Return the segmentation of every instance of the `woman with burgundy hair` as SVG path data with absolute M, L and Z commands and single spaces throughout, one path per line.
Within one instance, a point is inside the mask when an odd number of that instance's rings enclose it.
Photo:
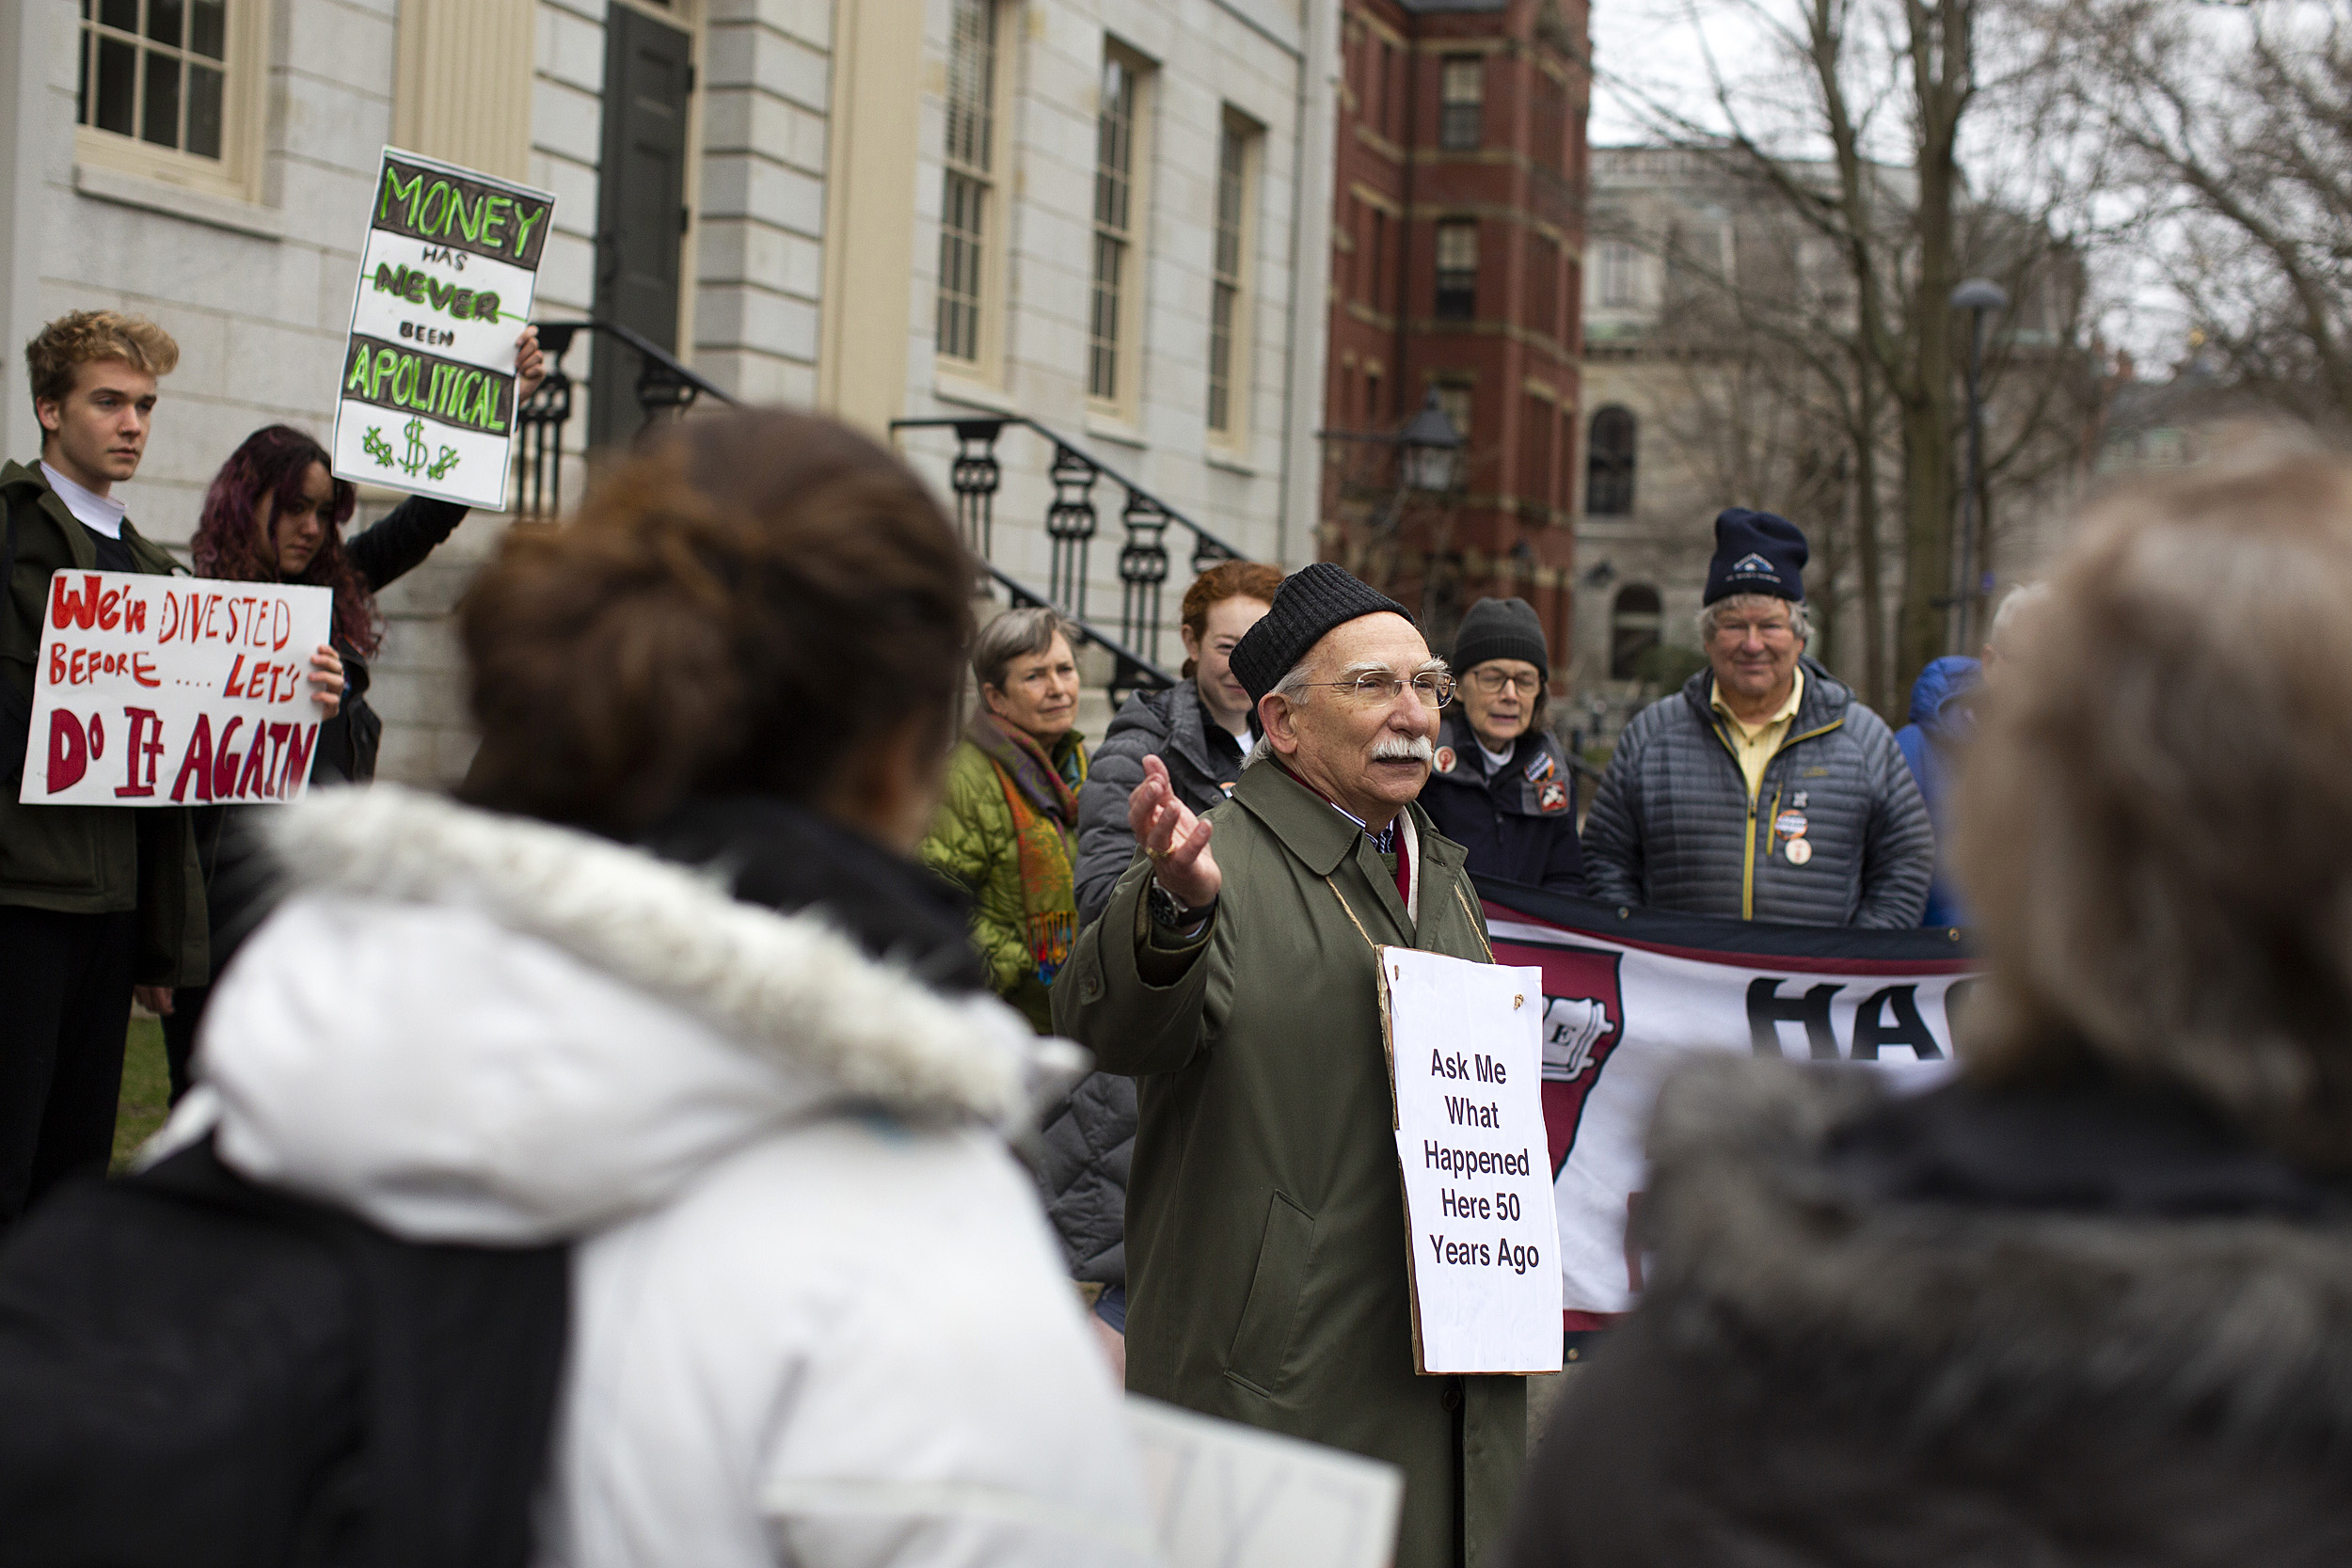
M 374 594 L 421 563 L 464 521 L 467 506 L 413 495 L 371 527 L 346 539 L 342 532 L 357 506 L 356 485 L 332 476 L 332 457 L 313 436 L 290 425 L 275 424 L 255 431 L 227 459 L 208 489 L 190 553 L 199 577 L 326 587 L 334 594 L 330 636 L 344 676 L 341 709 L 321 724 L 310 771 L 311 784 L 363 784 L 373 779 L 383 723 L 367 702 L 369 668 L 384 631 Z M 270 807 L 199 807 L 196 824 L 207 886 L 213 974 L 216 974 L 270 904 L 268 866 L 253 851 L 250 814 Z M 187 1089 L 189 1060 L 209 988 L 181 988 L 164 1022 L 174 1101 Z M 516 405 L 534 392 L 546 373 L 534 326 L 518 338 Z

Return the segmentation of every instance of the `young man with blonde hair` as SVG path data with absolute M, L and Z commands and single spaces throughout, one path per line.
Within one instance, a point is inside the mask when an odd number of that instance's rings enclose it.
M 23 766 L 37 765 L 40 738 L 26 734 L 48 583 L 57 570 L 173 573 L 173 558 L 136 532 L 112 488 L 135 475 L 150 434 L 159 378 L 177 367 L 179 347 L 154 322 L 111 311 L 76 311 L 50 322 L 25 348 L 29 388 L 43 435 L 38 461 L 0 467 L 0 562 L 6 562 L 6 597 L 0 601 L 0 1228 L 62 1177 L 105 1166 L 111 1152 L 127 1021 L 135 985 L 151 1006 L 168 1008 L 170 988 L 207 978 L 205 900 L 189 812 L 20 804 Z

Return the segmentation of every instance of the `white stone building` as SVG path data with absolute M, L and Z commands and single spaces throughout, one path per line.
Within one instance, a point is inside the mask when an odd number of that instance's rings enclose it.
M 894 418 L 1020 413 L 1040 420 L 1248 552 L 1301 562 L 1311 553 L 1336 4 L 1321 0 L 0 0 L 0 321 L 8 354 L 0 406 L 10 456 L 38 450 L 20 348 L 48 317 L 101 306 L 152 315 L 181 341 L 141 476 L 122 491 L 144 531 L 183 545 L 217 464 L 254 427 L 278 420 L 326 433 L 377 153 L 389 142 L 551 189 L 559 199 L 533 315 L 542 322 L 599 316 L 634 328 L 730 396 L 825 408 L 882 434 Z M 505 523 L 478 513 L 429 563 L 383 595 L 390 625 L 372 698 L 385 718 L 384 777 L 439 782 L 461 774 L 471 750 L 446 611 Z M 636 354 L 582 333 L 564 363 L 578 382 L 563 488 L 576 499 L 586 445 L 634 433 Z M 1009 573 L 1043 583 L 1046 444 L 1006 434 L 993 551 Z M 1126 71 L 1124 206 L 1096 222 L 1105 62 Z M 1119 497 L 1104 483 L 1090 610 L 1116 613 Z M 942 211 L 953 154 L 964 197 L 948 316 L 941 310 Z M 1117 309 L 1091 315 L 1096 256 L 1122 245 Z M 914 432 L 909 453 L 946 489 L 945 436 Z M 949 146 L 950 97 L 966 128 L 982 87 L 990 135 Z M 977 79 L 972 39 L 980 23 L 992 47 Z M 396 498 L 364 491 L 363 521 Z
M 902 404 L 910 418 L 965 420 L 1014 415 L 1036 421 L 1245 555 L 1296 564 L 1314 557 L 1338 7 L 1334 0 L 933 0 L 927 14 Z M 1086 613 L 1117 633 L 1124 602 L 1119 571 L 1129 492 L 1112 478 L 1061 491 L 1093 505 L 1096 530 L 1081 562 L 1066 553 L 1059 572 L 1043 521 L 1057 494 L 1048 473 L 1056 444 L 1033 429 L 1008 427 L 995 446 L 1004 469 L 990 555 L 999 568 L 1040 592 L 1082 580 Z M 1173 526 L 1160 539 L 1169 557 L 1156 641 L 1148 628 L 1130 633 L 1139 651 L 1171 668 L 1183 656 L 1169 629 L 1190 570 L 1196 536 Z M 947 430 L 904 431 L 902 444 L 930 472 L 946 475 L 957 442 Z M 1089 705 L 1081 726 L 1097 735 L 1106 713 Z

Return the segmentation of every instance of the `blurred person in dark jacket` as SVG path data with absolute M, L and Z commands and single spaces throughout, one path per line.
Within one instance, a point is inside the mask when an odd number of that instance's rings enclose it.
M 2277 444 L 2242 448 L 2098 505 L 1985 698 L 1958 800 L 1958 862 L 1990 968 L 1960 1024 L 1960 1078 L 1904 1100 L 1857 1071 L 1727 1057 L 1672 1081 L 1659 1102 L 1639 1241 L 1654 1259 L 1646 1297 L 1568 1393 L 1523 1496 L 1510 1563 L 1598 1568 L 2000 1563 L 2203 1568 L 2352 1562 L 2352 466 Z
M 1521 598 L 1479 599 L 1461 621 L 1450 661 L 1457 685 L 1456 701 L 1442 721 L 1435 767 L 1421 801 L 1441 832 L 1467 848 L 1469 870 L 1579 896 L 1585 893 L 1574 805 L 1574 779 L 1557 737 L 1543 726 L 1549 660 L 1543 626 L 1534 608 Z
M 1967 924 L 1950 869 L 1948 846 L 1951 794 L 1963 752 L 1973 733 L 1973 702 L 1982 675 L 1979 660 L 1963 656 L 1948 656 L 1930 661 L 1913 686 L 1908 723 L 1895 733 L 1896 741 L 1914 777 L 1934 830 L 1936 848 L 1935 866 L 1921 924 L 1926 927 L 1956 927 Z
M 1078 794 L 1076 894 L 1080 927 L 1097 918 L 1137 851 L 1128 818 L 1128 799 L 1144 779 L 1144 759 L 1158 756 L 1178 799 L 1198 815 L 1227 799 L 1238 778 L 1250 740 L 1248 694 L 1230 668 L 1232 649 L 1267 611 L 1283 578 L 1279 566 L 1229 560 L 1199 575 L 1183 596 L 1179 631 L 1187 656 L 1176 687 L 1136 693 L 1121 707 L 1091 758 L 1088 779 Z M 1098 1289 L 1094 1307 L 1110 1353 L 1122 1369 L 1126 1302 L 1124 1237 L 1125 1194 L 1137 1119 L 1135 1081 L 1121 1073 L 1090 1072 L 1045 1119 L 1038 1147 L 1038 1173 L 1046 1205 L 1077 1282 Z

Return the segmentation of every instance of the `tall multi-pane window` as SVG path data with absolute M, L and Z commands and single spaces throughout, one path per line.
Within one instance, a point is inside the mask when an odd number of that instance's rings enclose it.
M 1523 394 L 1519 451 L 1520 461 L 1519 492 L 1523 515 L 1537 519 L 1549 519 L 1554 440 L 1558 420 L 1554 404 L 1531 390 Z
M 1547 237 L 1529 230 L 1525 238 L 1525 257 L 1527 272 L 1526 310 L 1526 325 L 1545 338 L 1559 338 L 1560 253 L 1557 245 Z
M 1645 657 L 1661 644 L 1663 622 L 1661 598 L 1655 587 L 1645 584 L 1628 584 L 1619 590 L 1613 606 L 1610 678 L 1620 680 L 1642 679 Z
M 1212 431 L 1229 434 L 1236 427 L 1236 376 L 1245 373 L 1247 321 L 1243 285 L 1250 165 L 1256 128 L 1229 112 L 1221 125 L 1209 357 L 1207 424 Z
M 1607 239 L 1597 244 L 1599 305 L 1612 309 L 1630 309 L 1648 303 L 1647 258 L 1629 242 Z
M 1483 143 L 1483 113 L 1484 60 L 1477 55 L 1448 57 L 1441 62 L 1438 144 L 1443 150 L 1467 150 L 1478 149 Z
M 1115 53 L 1105 55 L 1099 116 L 1094 209 L 1094 240 L 1089 328 L 1089 395 L 1103 403 L 1119 404 L 1127 396 L 1132 345 L 1126 341 L 1129 296 L 1136 285 L 1134 262 L 1136 211 L 1136 138 L 1140 73 L 1127 58 Z
M 81 0 L 78 119 L 80 124 L 201 159 L 220 161 L 225 152 L 228 90 L 230 0 Z
M 1592 418 L 1587 444 L 1586 515 L 1592 516 L 1618 516 L 1630 515 L 1634 509 L 1638 429 L 1636 418 L 1627 407 L 1612 404 L 1597 410 Z
M 1476 285 L 1479 257 L 1478 226 L 1474 220 L 1456 220 L 1438 223 L 1436 231 L 1436 271 L 1435 315 L 1441 320 L 1467 320 L 1476 316 Z
M 996 0 L 951 0 L 936 325 L 937 353 L 945 356 L 976 363 L 981 358 L 985 277 L 993 185 L 994 92 L 996 72 Z

